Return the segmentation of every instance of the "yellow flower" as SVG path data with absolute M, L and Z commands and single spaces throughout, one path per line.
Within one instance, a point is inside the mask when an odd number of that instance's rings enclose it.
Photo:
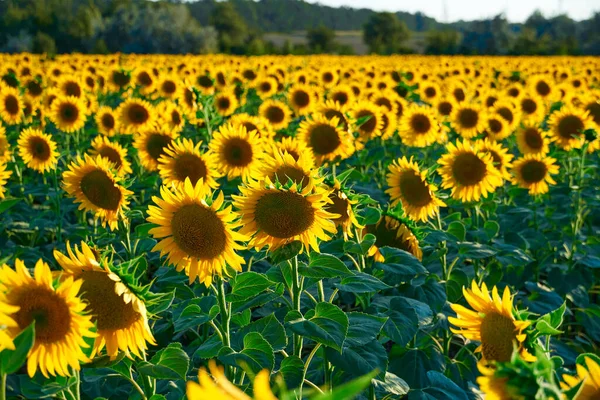
M 384 263 L 385 259 L 380 250 L 383 247 L 391 247 L 406 251 L 421 260 L 423 255 L 418 240 L 411 227 L 404 222 L 390 215 L 385 215 L 375 224 L 371 225 L 367 225 L 364 231 L 366 233 L 370 233 L 376 236 L 376 242 L 369 250 L 368 255 L 374 257 L 375 261 Z
M 437 121 L 431 108 L 424 106 L 417 106 L 413 104 L 405 109 L 399 124 L 399 134 L 404 144 L 413 147 L 426 147 L 435 143 L 440 133 L 440 129 Z
M 175 131 L 164 128 L 155 128 L 142 133 L 135 136 L 133 145 L 138 151 L 138 156 L 143 167 L 149 171 L 156 171 L 158 168 L 159 160 L 165 153 L 167 148 L 178 135 Z
M 458 133 L 464 138 L 470 139 L 476 136 L 480 133 L 483 132 L 486 126 L 486 119 L 480 106 L 475 103 L 470 103 L 468 104 L 463 102 L 458 104 L 454 109 L 450 118 L 452 125 L 456 131 Z
M 352 229 L 363 229 L 364 227 L 357 221 L 353 208 L 358 202 L 349 198 L 345 190 L 342 190 L 341 183 L 335 178 L 331 193 L 329 195 L 330 204 L 325 204 L 325 211 L 339 216 L 332 219 L 336 226 L 341 229 L 345 239 L 354 236 Z
M 503 179 L 511 180 L 511 176 L 508 170 L 511 166 L 511 160 L 513 159 L 513 155 L 508 153 L 508 149 L 502 146 L 502 144 L 498 142 L 490 140 L 487 138 L 483 140 L 477 141 L 475 146 L 479 151 L 492 157 L 492 166 L 499 172 Z
M 547 154 L 549 151 L 549 141 L 546 132 L 541 129 L 537 124 L 531 123 L 526 123 L 516 132 L 517 145 L 521 153 L 526 154 Z
M 585 141 L 584 131 L 593 127 L 593 121 L 589 115 L 589 112 L 579 109 L 569 105 L 565 105 L 560 110 L 553 113 L 548 120 L 548 124 L 554 142 L 566 151 L 576 148 L 581 148 Z
M 106 136 L 97 136 L 92 142 L 92 148 L 89 153 L 93 157 L 100 156 L 108 160 L 119 175 L 124 175 L 132 173 L 131 165 L 127 159 L 127 150 L 117 143 L 110 141 Z
M 50 114 L 50 118 L 57 128 L 58 129 L 67 133 L 71 133 L 83 128 L 87 118 L 87 111 L 82 99 L 70 96 L 68 97 L 58 97 L 52 101 Z
M 549 189 L 549 184 L 557 184 L 551 176 L 559 172 L 559 166 L 555 164 L 555 159 L 539 153 L 537 154 L 527 154 L 514 162 L 513 169 L 513 183 L 522 188 L 528 189 L 530 195 L 535 195 L 547 193 Z
M 23 101 L 20 94 L 16 88 L 0 86 L 0 117 L 6 124 L 11 125 L 19 124 L 22 120 L 24 115 L 23 110 Z
M 561 387 L 566 390 L 572 389 L 581 383 L 581 386 L 574 399 L 579 400 L 595 400 L 600 398 L 600 365 L 591 358 L 589 357 L 585 357 L 585 366 L 578 364 L 576 366 L 577 376 L 565 375 L 562 376 L 564 382 L 561 382 Z
M 59 154 L 57 150 L 57 146 L 50 135 L 44 134 L 41 130 L 33 128 L 27 128 L 22 131 L 18 141 L 19 154 L 27 166 L 39 172 L 43 173 L 55 169 Z
M 210 151 L 214 156 L 218 167 L 221 173 L 226 175 L 230 180 L 240 176 L 244 182 L 250 179 L 256 179 L 260 177 L 259 173 L 264 151 L 263 146 L 263 142 L 259 137 L 256 131 L 248 132 L 243 125 L 235 126 L 231 124 L 224 124 L 214 134 L 209 146 Z
M 238 101 L 234 93 L 230 91 L 226 91 L 218 93 L 214 96 L 214 106 L 218 114 L 225 116 L 229 116 L 233 114 L 238 106 Z
M 265 100 L 259 108 L 259 115 L 268 120 L 273 130 L 279 130 L 287 128 L 288 124 L 290 123 L 291 117 L 291 111 L 287 105 L 279 101 L 271 100 Z
M 338 158 L 345 159 L 351 156 L 354 151 L 352 141 L 352 137 L 348 132 L 341 129 L 338 118 L 334 117 L 327 119 L 324 115 L 318 114 L 313 114 L 310 119 L 303 120 L 298 129 L 297 138 L 302 142 L 310 149 L 317 163 L 322 164 L 328 161 L 334 161 Z
M 151 104 L 144 100 L 136 99 L 130 99 L 122 103 L 116 111 L 119 121 L 119 126 L 122 132 L 127 134 L 140 133 L 150 130 L 156 119 L 156 112 Z
M 8 170 L 7 164 L 6 161 L 4 161 L 0 159 L 0 199 L 4 199 L 5 198 L 5 194 L 6 188 L 5 186 L 8 181 L 8 180 L 12 174 L 12 171 Z

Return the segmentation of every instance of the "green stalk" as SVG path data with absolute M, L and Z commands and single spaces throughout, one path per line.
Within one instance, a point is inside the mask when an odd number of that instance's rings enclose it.
M 6 398 L 6 390 L 7 374 L 2 373 L 1 375 L 0 373 L 0 400 L 5 400 Z
M 223 346 L 231 347 L 230 325 L 231 317 L 231 304 L 226 302 L 225 283 L 221 277 L 217 277 L 217 294 L 221 318 L 221 327 L 222 335 L 221 335 Z M 233 371 L 228 365 L 225 369 L 226 377 L 231 381 Z
M 313 349 L 307 358 L 307 359 L 304 366 L 303 373 L 303 378 L 298 389 L 298 396 L 301 400 L 303 398 L 302 394 L 303 390 L 303 384 L 306 379 L 307 372 L 311 362 L 314 356 L 318 350 L 321 346 L 319 342 Z
M 292 286 L 293 302 L 294 310 L 301 312 L 301 302 L 302 286 L 299 275 L 298 270 L 298 258 L 296 255 L 292 260 Z M 303 342 L 302 336 L 294 333 L 293 340 L 293 354 L 301 358 Z

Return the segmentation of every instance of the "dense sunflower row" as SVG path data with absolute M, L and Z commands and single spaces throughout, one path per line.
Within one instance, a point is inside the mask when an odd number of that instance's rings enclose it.
M 276 57 L 240 58 L 221 56 L 59 56 L 52 60 L 28 54 L 0 56 L 0 200 L 23 183 L 23 176 L 32 171 L 56 183 L 78 206 L 81 226 L 109 232 L 130 232 L 135 210 L 142 208 L 163 262 L 188 276 L 190 285 L 199 282 L 210 288 L 244 269 L 248 253 L 272 252 L 298 242 L 300 253 L 319 252 L 320 245 L 335 238 L 362 240 L 369 233 L 377 238 L 367 251 L 372 262 L 386 262 L 384 247 L 400 248 L 422 261 L 422 227 L 441 227 L 440 210 L 476 206 L 485 199 L 506 194 L 512 185 L 523 189 L 541 203 L 562 167 L 575 171 L 568 161 L 575 153 L 583 162 L 600 148 L 600 64 L 596 58 L 570 58 Z M 151 283 L 133 277 L 113 262 L 110 250 L 83 243 L 53 253 L 60 270 L 53 271 L 43 259 L 35 265 L 33 276 L 21 260 L 0 269 L 0 348 L 14 349 L 13 340 L 35 320 L 35 342 L 28 355 L 27 374 L 68 376 L 100 354 L 143 358 L 155 341 L 147 308 Z M 479 388 L 491 398 L 509 399 L 519 387 L 510 387 L 493 364 L 519 357 L 525 362 L 535 362 L 527 318 L 515 306 L 508 286 L 501 297 L 496 286 L 489 290 L 479 279 L 462 291 L 469 306 L 452 304 L 456 317 L 449 317 L 452 332 L 481 344 Z M 364 162 L 373 151 L 380 151 L 373 179 L 382 181 L 387 203 L 379 220 L 364 223 L 358 210 L 375 201 L 348 183 L 352 170 L 372 171 Z M 210 362 L 214 382 L 202 368 L 199 384 L 188 384 L 189 398 L 227 395 L 236 399 L 246 396 L 226 380 L 223 370 Z M 566 374 L 562 383 L 565 390 L 579 387 L 579 399 L 600 397 L 600 366 L 590 357 L 585 367 L 578 366 L 578 378 Z M 268 371 L 256 375 L 254 398 L 272 399 Z M 134 181 L 155 175 L 155 183 L 136 193 Z

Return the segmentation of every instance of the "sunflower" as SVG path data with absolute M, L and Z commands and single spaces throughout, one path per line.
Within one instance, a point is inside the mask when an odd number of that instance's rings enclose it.
M 351 107 L 355 100 L 354 94 L 350 86 L 346 85 L 338 85 L 331 89 L 327 94 L 327 99 L 331 101 L 335 104 L 336 103 L 343 109 Z
M 529 326 L 531 322 L 515 320 L 510 290 L 506 287 L 501 298 L 495 285 L 492 289 L 491 295 L 485 283 L 479 287 L 474 279 L 470 289 L 463 288 L 463 294 L 467 302 L 471 306 L 472 310 L 458 304 L 451 304 L 451 308 L 457 313 L 457 317 L 448 317 L 448 321 L 457 328 L 449 328 L 453 333 L 460 334 L 468 339 L 482 342 L 476 351 L 481 351 L 484 359 L 490 361 L 506 362 L 510 361 L 513 351 L 513 343 L 517 342 L 520 346 L 519 350 L 521 355 L 527 362 L 533 358 L 522 345 L 527 336 L 522 331 Z
M 549 151 L 549 141 L 547 137 L 547 133 L 540 128 L 536 123 L 526 123 L 517 131 L 516 135 L 517 145 L 521 153 L 526 154 L 547 154 Z
M 11 156 L 10 144 L 6 135 L 6 130 L 2 124 L 0 122 L 0 162 L 2 161 L 6 161 L 10 160 Z
M 600 398 L 600 365 L 595 360 L 590 357 L 584 357 L 585 366 L 578 363 L 576 367 L 577 376 L 565 375 L 562 376 L 564 382 L 561 382 L 561 387 L 565 390 L 569 390 L 574 388 L 581 384 L 576 396 L 574 397 L 578 400 L 594 400 Z
M 500 116 L 507 124 L 507 130 L 509 135 L 513 132 L 519 123 L 521 119 L 521 112 L 512 102 L 503 100 L 497 101 L 492 109 L 491 113 Z
M 111 142 L 106 136 L 97 136 L 92 142 L 92 148 L 89 154 L 93 157 L 100 156 L 108 160 L 119 175 L 124 175 L 132 173 L 131 165 L 127 159 L 127 150 L 117 143 Z
M 218 168 L 214 155 L 209 153 L 201 154 L 200 148 L 203 142 L 199 142 L 195 146 L 192 140 L 188 139 L 182 139 L 171 143 L 165 150 L 165 153 L 159 158 L 159 172 L 165 185 L 183 185 L 188 178 L 195 187 L 199 181 L 203 190 L 209 191 L 217 188 L 219 184 L 215 181 L 220 177 L 217 172 Z
M 0 199 L 4 199 L 5 198 L 5 194 L 6 188 L 5 186 L 8 181 L 8 180 L 12 174 L 12 171 L 8 170 L 7 167 L 7 162 L 3 160 L 0 159 Z
M 152 105 L 145 100 L 137 99 L 129 99 L 121 104 L 116 111 L 117 116 L 118 114 L 119 125 L 123 133 L 130 134 L 143 132 L 151 128 L 156 118 L 156 113 Z
M 144 68 L 140 68 L 142 69 L 137 69 L 134 75 L 134 81 L 139 88 L 141 94 L 147 95 L 151 93 L 155 90 L 156 83 L 156 79 L 151 70 Z
M 240 176 L 244 182 L 251 178 L 258 178 L 263 154 L 263 142 L 259 137 L 256 131 L 248 132 L 244 126 L 240 126 L 236 127 L 231 124 L 224 124 L 214 134 L 209 146 L 210 151 L 216 158 L 217 164 L 221 173 L 226 175 L 230 180 Z
M 260 106 L 258 111 L 260 116 L 268 120 L 272 128 L 277 131 L 286 128 L 290 122 L 291 118 L 291 111 L 287 105 L 279 101 L 271 100 L 265 100 Z
M 437 83 L 433 81 L 428 81 L 420 85 L 418 90 L 422 100 L 432 104 L 437 102 L 438 97 L 442 96 L 442 91 Z
M 83 128 L 87 118 L 87 111 L 82 99 L 74 97 L 62 97 L 58 96 L 52 103 L 50 113 L 50 119 L 55 125 L 57 129 L 67 133 L 72 133 Z
M 250 115 L 246 113 L 241 113 L 233 115 L 228 122 L 237 127 L 240 125 L 245 127 L 248 132 L 256 131 L 261 139 L 271 139 L 274 133 L 269 127 L 269 121 L 264 118 L 260 116 L 256 116 Z
M 477 364 L 479 371 L 483 374 L 476 379 L 481 391 L 485 396 L 485 400 L 510 400 L 525 399 L 525 397 L 521 396 L 518 389 L 509 384 L 509 377 L 496 376 L 496 369 L 485 366 L 481 361 Z
M 290 89 L 288 93 L 288 101 L 290 105 L 297 115 L 304 115 L 309 114 L 316 105 L 319 99 L 317 94 L 313 87 L 309 86 L 310 85 L 297 84 Z
M 44 92 L 44 88 L 42 84 L 42 80 L 37 78 L 35 79 L 31 79 L 25 83 L 24 87 L 25 89 L 25 96 L 33 100 L 38 101 L 41 99 Z
M 17 313 L 20 309 L 18 306 L 12 306 L 7 303 L 4 287 L 0 287 L 0 353 L 5 349 L 14 350 L 15 348 L 13 341 L 13 339 L 10 335 L 9 328 L 17 328 L 18 326 L 17 322 L 9 315 Z
M 231 400 L 277 400 L 271 389 L 269 380 L 270 376 L 269 371 L 265 369 L 259 372 L 254 379 L 253 384 L 253 397 L 251 397 L 230 382 L 226 377 L 223 368 L 218 366 L 214 360 L 210 360 L 208 364 L 209 370 L 213 377 L 211 378 L 205 368 L 200 368 L 198 375 L 199 383 L 188 381 L 186 388 L 187 400 L 204 400 L 208 399 Z
M 282 137 L 280 142 L 275 142 L 271 148 L 271 156 L 277 151 L 284 153 L 289 153 L 295 160 L 299 160 L 302 156 L 305 160 L 305 162 L 309 162 L 313 165 L 316 164 L 311 150 L 302 142 L 296 138 L 290 137 Z
M 19 124 L 23 117 L 23 101 L 17 89 L 10 87 L 0 87 L 0 117 L 6 124 L 11 125 Z
M 393 136 L 397 131 L 397 119 L 395 115 L 392 111 L 388 111 L 385 107 L 382 107 L 382 122 L 383 120 L 382 129 L 382 140 L 387 140 L 393 137 Z
M 71 278 L 65 280 L 55 287 L 53 283 L 52 273 L 48 265 L 40 259 L 36 264 L 33 278 L 21 260 L 16 259 L 15 270 L 5 265 L 0 270 L 0 279 L 7 290 L 5 299 L 8 306 L 17 311 L 9 313 L 9 317 L 16 322 L 17 326 L 8 328 L 9 335 L 13 338 L 35 321 L 35 338 L 33 346 L 28 352 L 27 371 L 29 376 L 33 377 L 38 369 L 47 378 L 51 375 L 70 376 L 70 368 L 76 371 L 80 370 L 80 362 L 90 361 L 81 348 L 88 348 L 85 338 L 94 338 L 92 317 L 83 313 L 86 306 L 77 296 L 82 284 L 82 281 L 75 281 Z
M 398 131 L 403 143 L 408 146 L 415 147 L 426 147 L 436 142 L 440 132 L 439 124 L 435 117 L 432 109 L 424 106 L 411 105 L 405 109 L 404 113 L 400 121 Z
M 181 85 L 178 93 L 177 100 L 177 104 L 183 109 L 183 113 L 187 116 L 192 124 L 196 119 L 196 115 L 197 111 L 202 109 L 202 106 L 198 104 L 198 100 L 196 95 L 192 88 L 185 85 Z
M 238 105 L 238 101 L 234 93 L 230 91 L 218 92 L 214 97 L 214 106 L 218 114 L 222 116 L 229 116 L 234 113 Z
M 159 226 L 150 230 L 150 234 L 159 241 L 152 251 L 160 251 L 161 256 L 166 255 L 169 263 L 175 266 L 178 272 L 185 270 L 191 284 L 197 279 L 208 287 L 212 282 L 214 275 L 221 276 L 226 273 L 226 265 L 239 272 L 245 260 L 235 252 L 245 248 L 238 243 L 247 240 L 246 236 L 234 230 L 239 227 L 236 214 L 232 212 L 231 206 L 224 207 L 224 194 L 220 191 L 214 201 L 200 182 L 194 186 L 188 178 L 183 184 L 170 190 L 164 185 L 160 190 L 161 197 L 152 197 L 157 206 L 149 205 L 147 220 Z
M 66 77 L 62 76 L 59 80 L 56 85 L 59 91 L 61 96 L 68 97 L 73 96 L 71 97 L 82 98 L 83 96 L 83 88 L 82 83 L 79 78 L 73 77 L 72 76 Z
M 157 91 L 160 97 L 168 99 L 174 99 L 178 92 L 178 84 L 179 80 L 177 77 L 167 74 L 160 79 L 156 86 Z
M 344 131 L 348 131 L 355 121 L 352 118 L 352 117 L 345 112 L 346 107 L 342 106 L 337 102 L 333 102 L 332 100 L 328 100 L 324 103 L 317 107 L 316 112 L 324 115 L 327 119 L 338 118 L 339 122 L 341 125 Z
M 158 161 L 172 141 L 177 138 L 177 133 L 165 128 L 155 128 L 142 133 L 135 136 L 133 146 L 138 150 L 138 154 L 141 163 L 144 168 L 149 171 L 157 171 L 159 163 Z
M 47 171 L 53 170 L 56 166 L 59 154 L 57 150 L 57 145 L 52 139 L 51 135 L 45 134 L 40 129 L 28 128 L 21 132 L 18 142 L 19 155 L 27 166 L 39 172 L 43 173 Z
M 511 132 L 508 122 L 499 114 L 491 114 L 486 117 L 485 127 L 483 131 L 483 136 L 488 139 L 496 141 L 500 141 L 510 136 Z
M 264 158 L 260 177 L 267 177 L 273 182 L 278 182 L 282 184 L 286 184 L 290 180 L 294 183 L 301 189 L 308 185 L 320 185 L 324 180 L 318 176 L 318 171 L 314 169 L 314 163 L 312 157 L 307 157 L 303 154 L 296 159 L 290 154 L 276 149 L 272 154 Z
M 369 250 L 368 255 L 374 257 L 375 261 L 384 263 L 385 259 L 380 250 L 383 247 L 390 247 L 403 250 L 411 254 L 421 261 L 423 254 L 419 245 L 419 241 L 412 227 L 407 222 L 390 215 L 385 215 L 375 224 L 366 226 L 365 232 L 373 234 L 376 238 L 376 242 Z
M 351 115 L 356 122 L 356 128 L 358 132 L 360 140 L 366 143 L 368 141 L 374 138 L 382 135 L 382 128 L 383 122 L 382 115 L 382 111 L 380 107 L 370 102 L 361 101 L 354 105 Z
M 453 98 L 445 96 L 440 96 L 436 101 L 433 106 L 437 111 L 438 115 L 443 119 L 450 118 L 454 110 L 457 106 Z
M 356 218 L 353 207 L 359 202 L 350 198 L 346 190 L 342 188 L 341 182 L 334 178 L 333 185 L 330 185 L 332 190 L 329 196 L 330 203 L 325 205 L 325 211 L 326 211 L 339 216 L 332 219 L 336 226 L 341 229 L 345 239 L 349 237 L 353 237 L 352 229 L 362 229 L 365 227 L 360 224 Z
M 412 219 L 416 221 L 426 221 L 439 212 L 439 207 L 445 206 L 445 203 L 437 198 L 435 194 L 437 187 L 427 182 L 426 173 L 420 171 L 419 166 L 412 159 L 408 160 L 404 156 L 390 164 L 387 176 L 387 183 L 389 187 L 386 191 L 390 196 L 394 206 L 401 201 L 404 212 Z
M 322 86 L 326 88 L 330 88 L 336 85 L 339 80 L 338 72 L 334 68 L 326 67 L 319 72 L 319 81 Z
M 266 99 L 272 96 L 276 93 L 278 88 L 278 84 L 276 80 L 272 77 L 264 77 L 257 82 L 255 86 L 256 91 L 258 95 L 261 99 Z
M 241 221 L 241 233 L 253 236 L 248 246 L 260 250 L 266 247 L 270 250 L 274 250 L 288 243 L 299 240 L 307 251 L 310 247 L 318 253 L 319 247 L 317 239 L 328 241 L 331 235 L 336 233 L 336 227 L 332 220 L 337 216 L 325 210 L 325 205 L 330 203 L 329 196 L 330 192 L 322 186 L 313 186 L 313 182 L 309 181 L 302 189 L 298 184 L 284 185 L 273 183 L 268 177 L 263 181 L 251 182 L 240 188 L 241 195 L 232 197 L 234 201 L 234 205 L 242 216 Z
M 165 124 L 167 129 L 172 131 L 176 133 L 180 133 L 183 129 L 185 125 L 185 121 L 184 117 L 177 104 L 171 101 L 163 101 L 157 106 L 157 110 L 159 118 L 158 124 Z
M 585 141 L 584 131 L 593 127 L 593 122 L 588 112 L 569 105 L 565 105 L 560 110 L 553 113 L 548 120 L 548 124 L 554 142 L 566 151 L 576 148 L 581 148 Z
M 301 122 L 297 132 L 297 138 L 309 148 L 318 164 L 323 164 L 324 162 L 333 161 L 338 158 L 345 159 L 351 156 L 354 151 L 352 140 L 352 135 L 340 128 L 338 118 L 334 117 L 327 119 L 324 115 L 318 114 L 314 114 L 310 118 Z
M 514 162 L 513 169 L 514 178 L 512 182 L 522 188 L 528 189 L 530 195 L 535 195 L 547 193 L 549 189 L 548 184 L 557 184 L 551 176 L 559 172 L 559 166 L 554 164 L 556 160 L 543 154 L 538 153 L 536 154 L 527 154 Z
M 490 140 L 486 138 L 486 139 L 477 141 L 475 146 L 481 153 L 490 155 L 492 158 L 492 166 L 499 172 L 503 179 L 509 179 L 512 177 L 508 171 L 511 166 L 511 160 L 513 159 L 513 155 L 508 153 L 508 149 L 502 146 L 502 144 L 498 142 Z
M 519 105 L 521 110 L 523 122 L 528 123 L 540 123 L 544 118 L 546 114 L 545 104 L 542 99 L 537 96 L 533 95 L 527 95 L 518 100 Z
M 115 359 L 120 349 L 128 356 L 132 353 L 139 357 L 147 350 L 147 343 L 156 344 L 148 323 L 148 318 L 144 302 L 123 282 L 119 276 L 106 265 L 106 261 L 98 260 L 88 245 L 82 242 L 81 247 L 66 245 L 68 256 L 54 249 L 54 257 L 63 270 L 60 280 L 81 280 L 80 298 L 86 302 L 86 312 L 92 317 L 92 321 L 96 324 L 97 333 L 91 357 L 99 353 L 106 346 L 107 353 L 111 359 Z
M 460 134 L 464 138 L 470 139 L 476 136 L 484 130 L 486 126 L 486 119 L 480 106 L 475 103 L 467 103 L 463 102 L 458 104 L 454 109 L 450 117 L 452 125 L 456 132 Z
M 552 80 L 547 77 L 542 75 L 535 78 L 529 81 L 529 91 L 544 99 L 544 101 L 549 102 L 553 100 L 557 95 L 556 88 Z
M 76 203 L 80 203 L 79 209 L 93 212 L 96 218 L 100 219 L 103 226 L 109 225 L 112 230 L 117 228 L 119 219 L 125 219 L 124 212 L 128 205 L 127 196 L 133 193 L 120 185 L 121 177 L 114 175 L 111 168 L 112 164 L 108 159 L 99 155 L 93 158 L 86 154 L 83 158 L 79 157 L 70 164 L 69 169 L 63 176 L 65 191 L 74 198 Z
M 479 151 L 469 141 L 465 140 L 462 142 L 458 141 L 455 145 L 451 143 L 447 145 L 447 153 L 442 156 L 438 163 L 442 166 L 437 169 L 442 178 L 442 188 L 451 188 L 451 193 L 453 198 L 466 202 L 477 201 L 482 197 L 486 197 L 503 183 L 500 172 L 493 165 L 493 161 L 491 156 Z

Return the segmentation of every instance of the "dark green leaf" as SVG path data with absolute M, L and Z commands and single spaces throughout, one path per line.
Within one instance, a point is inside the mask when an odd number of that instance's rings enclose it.
M 198 347 L 193 356 L 193 358 L 197 358 L 208 359 L 216 357 L 223 346 L 221 338 L 216 334 L 210 337 L 202 344 Z
M 255 375 L 263 369 L 273 370 L 274 364 L 274 354 L 273 349 L 269 343 L 263 337 L 260 333 L 254 332 L 250 332 L 243 338 L 243 348 L 241 352 L 229 352 L 229 354 L 219 354 L 219 360 L 228 365 L 244 367 L 249 367 Z
M 302 266 L 299 267 L 299 273 L 304 276 L 317 279 L 321 279 L 341 277 L 352 275 L 352 273 L 340 259 L 330 254 L 326 254 L 312 253 L 310 257 L 310 262 L 308 267 Z
M 356 293 L 368 293 L 391 288 L 389 286 L 373 276 L 362 272 L 359 272 L 354 275 L 343 278 L 340 283 L 333 285 L 342 291 Z
M 461 242 L 465 241 L 466 235 L 466 229 L 463 223 L 459 221 L 454 221 L 450 223 L 448 227 L 447 232 L 457 238 Z
M 387 318 L 375 316 L 358 312 L 349 312 L 347 314 L 349 321 L 349 326 L 347 335 L 345 345 L 350 347 L 363 345 L 377 338 Z
M 271 261 L 274 266 L 285 261 L 289 260 L 293 258 L 300 253 L 303 244 L 299 241 L 294 241 L 279 248 L 273 252 L 270 256 Z
M 492 240 L 498 233 L 500 229 L 500 228 L 499 224 L 495 221 L 486 221 L 484 225 L 484 229 L 487 235 L 489 240 Z
M 270 344 L 276 351 L 284 349 L 287 344 L 287 339 L 283 325 L 279 322 L 275 316 L 272 314 L 253 322 L 239 330 L 232 336 L 232 347 L 235 349 L 240 349 L 243 345 L 243 339 L 248 333 L 257 332 L 261 334 Z
M 283 359 L 281 363 L 281 366 L 279 371 L 282 375 L 287 387 L 290 388 L 295 388 L 299 386 L 302 381 L 303 377 L 303 373 L 304 365 L 303 361 L 299 357 L 292 355 L 288 357 Z
M 181 343 L 173 342 L 166 347 L 158 351 L 149 362 L 142 361 L 138 364 L 137 368 L 140 373 L 159 379 L 180 379 L 185 380 L 189 364 L 189 358 L 183 349 Z
M 388 273 L 396 275 L 398 278 L 408 280 L 413 278 L 418 275 L 428 274 L 428 272 L 419 260 L 411 254 L 403 250 L 389 247 L 384 247 L 379 250 L 385 259 L 385 262 L 381 263 L 375 263 L 374 268 L 382 269 Z
M 373 340 L 364 345 L 352 347 L 344 347 L 342 352 L 340 353 L 332 349 L 326 349 L 327 358 L 333 365 L 349 374 L 357 377 L 375 370 L 379 370 L 379 374 L 382 378 L 387 369 L 388 359 L 387 353 L 384 347 L 377 340 Z
M 314 400 L 349 400 L 353 399 L 367 388 L 371 382 L 372 379 L 376 376 L 377 372 L 376 371 L 369 374 L 349 382 L 336 387 L 333 391 L 317 394 L 310 399 Z
M 232 290 L 226 297 L 229 302 L 236 302 L 245 301 L 257 295 L 269 287 L 274 284 L 265 275 L 250 271 L 238 274 L 231 282 Z
M 212 296 L 207 296 L 197 299 L 193 299 L 191 304 L 187 305 L 183 311 L 174 320 L 174 329 L 175 333 L 181 332 L 190 329 L 197 329 L 199 325 L 206 323 L 214 319 L 218 315 L 219 311 L 216 298 Z
M 404 396 L 409 392 L 410 388 L 405 381 L 394 374 L 390 372 L 386 372 L 384 381 L 376 379 L 372 382 L 375 388 L 376 393 L 378 394 L 377 398 L 383 398 L 390 395 L 400 396 Z
M 418 329 L 419 323 L 417 315 L 413 307 L 404 298 L 394 298 L 391 302 L 386 314 L 389 318 L 384 326 L 384 333 L 400 346 L 405 346 L 415 335 Z
M 498 252 L 489 246 L 477 243 L 465 242 L 459 244 L 459 253 L 462 258 L 469 259 L 482 259 L 494 256 Z
M 35 330 L 34 323 L 32 323 L 19 334 L 13 341 L 15 348 L 15 350 L 4 349 L 0 354 L 0 372 L 4 374 L 10 374 L 14 373 L 20 369 L 27 359 L 27 356 L 34 343 L 35 335 Z
M 1 201 L 0 202 L 0 214 L 16 205 L 17 204 L 23 200 L 21 199 L 16 198 L 14 199 L 8 199 Z
M 316 305 L 313 316 L 309 319 L 296 319 L 288 322 L 290 329 L 295 333 L 317 342 L 335 349 L 341 352 L 348 330 L 349 323 L 347 315 L 338 307 L 332 304 L 323 302 Z

